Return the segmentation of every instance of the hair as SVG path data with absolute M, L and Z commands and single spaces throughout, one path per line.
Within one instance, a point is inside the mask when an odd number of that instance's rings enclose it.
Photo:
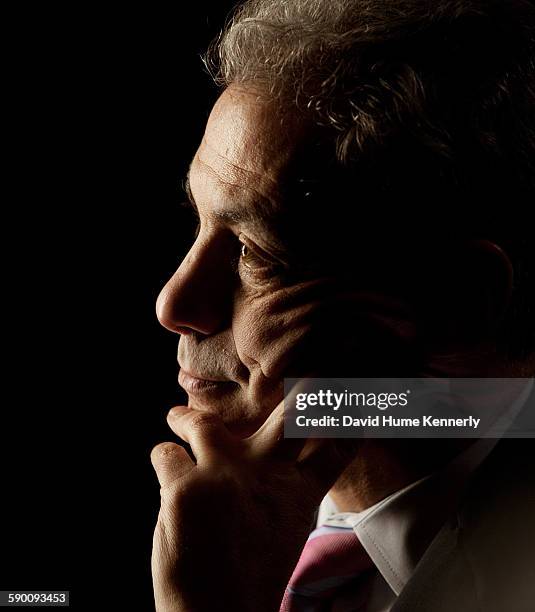
M 535 5 L 529 0 L 250 0 L 237 7 L 204 59 L 216 83 L 224 88 L 233 83 L 251 87 L 282 107 L 301 113 L 329 133 L 336 163 L 357 178 L 359 192 L 427 204 L 426 220 L 438 214 L 439 206 L 451 225 L 479 238 L 491 238 L 506 251 L 514 266 L 514 286 L 511 304 L 502 331 L 502 347 L 512 359 L 532 354 L 535 349 L 535 249 L 525 218 L 535 203 Z

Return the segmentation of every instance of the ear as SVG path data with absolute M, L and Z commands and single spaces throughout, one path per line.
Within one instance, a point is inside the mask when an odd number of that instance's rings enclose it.
M 469 241 L 461 251 L 455 271 L 458 282 L 453 283 L 453 290 L 457 294 L 451 296 L 457 321 L 463 329 L 477 335 L 486 335 L 498 325 L 503 318 L 510 304 L 513 286 L 513 267 L 509 257 L 503 248 L 493 241 L 480 239 Z

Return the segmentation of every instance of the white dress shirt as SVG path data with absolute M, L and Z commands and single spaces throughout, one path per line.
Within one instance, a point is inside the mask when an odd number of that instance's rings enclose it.
M 472 474 L 496 445 L 498 439 L 482 438 L 468 447 L 444 468 L 395 492 L 362 512 L 338 512 L 333 500 L 327 495 L 320 506 L 316 525 L 347 526 L 352 528 L 375 565 L 377 571 L 371 573 L 368 581 L 364 584 L 360 583 L 337 598 L 332 612 L 388 612 L 413 573 L 416 566 L 438 531 L 457 506 L 466 485 Z M 531 379 L 526 387 L 511 407 L 509 415 L 518 414 L 534 386 Z

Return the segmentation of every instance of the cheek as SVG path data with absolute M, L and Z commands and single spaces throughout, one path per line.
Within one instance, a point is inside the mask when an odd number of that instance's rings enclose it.
M 413 371 L 419 358 L 414 346 L 416 330 L 408 306 L 389 297 L 366 292 L 348 291 L 333 284 L 318 281 L 252 296 L 244 296 L 234 314 L 233 329 L 237 351 L 241 361 L 248 367 L 253 380 L 268 379 L 279 382 L 283 377 L 318 376 L 361 376 L 393 375 L 392 372 Z
M 295 286 L 291 288 L 281 289 L 268 293 L 243 296 L 236 307 L 233 319 L 233 332 L 239 359 L 248 367 L 251 372 L 270 379 L 280 379 L 295 360 L 299 352 L 311 330 L 313 317 L 321 305 L 321 299 L 310 295 L 309 286 Z

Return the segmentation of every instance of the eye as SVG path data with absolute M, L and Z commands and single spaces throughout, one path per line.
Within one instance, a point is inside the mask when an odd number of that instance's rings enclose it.
M 284 271 L 284 264 L 280 261 L 257 246 L 244 236 L 239 235 L 240 247 L 239 256 L 237 259 L 237 272 L 244 278 L 248 279 L 253 282 L 259 282 L 270 281 L 275 278 L 283 279 Z
M 240 255 L 240 260 L 243 265 L 247 268 L 251 270 L 256 270 L 268 267 L 272 264 L 266 259 L 265 259 L 258 254 L 250 247 L 246 244 L 242 242 L 241 250 Z

